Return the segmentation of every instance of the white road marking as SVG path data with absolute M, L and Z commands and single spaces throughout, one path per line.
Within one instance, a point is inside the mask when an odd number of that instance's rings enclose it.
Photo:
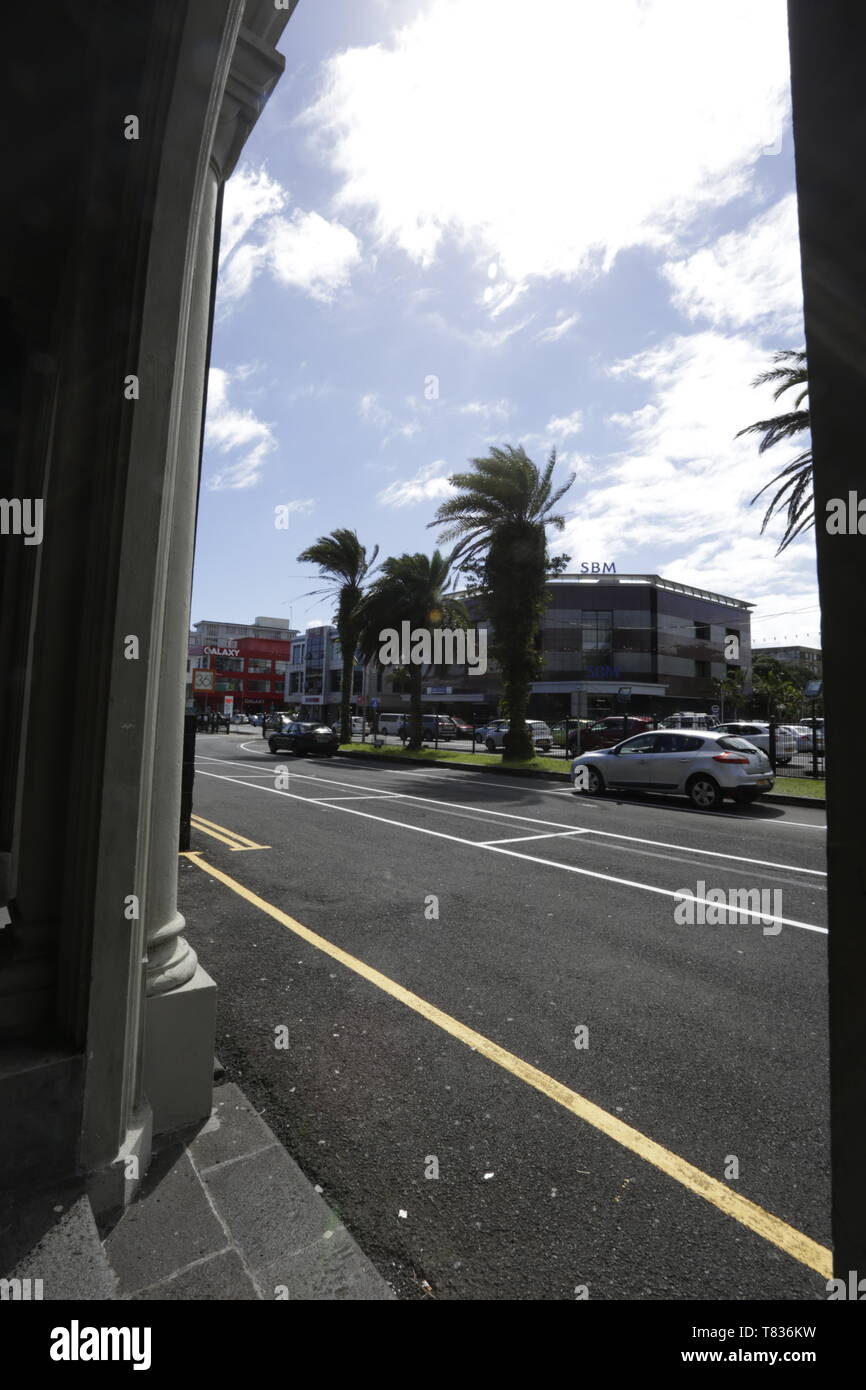
M 570 836 L 587 834 L 592 833 L 590 829 L 577 829 L 579 830 L 551 832 L 484 842 L 478 842 L 486 846 L 514 843 L 551 838 L 564 838 Z
M 730 811 L 720 812 L 700 811 L 696 808 L 667 804 L 664 809 L 675 813 L 722 819 L 728 822 L 735 820 L 745 821 L 753 825 L 757 824 L 778 827 L 804 828 L 825 833 L 828 827 L 809 822 L 796 822 L 785 818 L 772 821 L 757 821 L 755 817 L 739 815 Z M 505 783 L 497 773 L 495 785 L 501 788 L 524 791 L 529 787 L 539 795 L 574 796 L 572 788 L 550 788 L 535 780 L 527 778 L 525 784 Z M 438 771 L 420 764 L 418 773 L 410 769 L 399 769 L 385 763 L 383 770 L 390 775 L 429 775 L 445 780 L 452 780 L 452 774 Z M 459 773 L 459 780 L 467 782 L 478 778 L 478 772 Z M 603 803 L 585 801 L 582 810 L 601 810 Z M 245 744 L 240 746 L 246 751 L 261 753 L 265 751 L 256 745 L 252 748 Z M 229 760 L 214 758 L 210 761 L 224 762 Z M 493 782 L 486 785 L 493 786 Z
M 453 835 L 371 814 L 348 806 L 322 801 L 312 803 L 326 808 L 357 816 L 383 824 L 493 853 L 504 855 L 540 865 L 646 892 L 681 902 L 683 898 L 681 890 L 669 890 L 603 873 L 529 855 L 498 845 L 472 841 Z M 774 922 L 821 934 L 828 934 L 827 928 L 801 921 L 719 904 L 703 898 L 694 897 L 693 901 L 715 907 L 729 913 L 758 919 L 761 923 Z M 260 784 L 201 770 L 201 775 L 264 791 L 304 803 L 310 803 L 310 798 Z
M 794 865 L 764 860 L 669 842 L 665 842 L 588 827 L 584 833 L 651 847 L 669 849 L 684 853 L 728 860 L 733 862 L 783 870 L 827 878 L 826 872 Z M 402 800 L 438 807 L 443 807 L 455 814 L 470 812 L 482 817 L 494 817 L 550 827 L 558 831 L 569 831 L 576 828 L 565 823 L 555 822 L 524 814 L 503 812 L 487 807 L 470 807 L 410 793 L 400 794 Z M 297 779 L 319 782 L 367 792 L 375 792 L 380 789 L 327 777 L 298 773 L 292 773 Z M 227 759 L 210 759 L 221 764 L 231 761 Z M 246 767 L 241 762 L 232 765 Z
M 375 793 L 363 793 L 356 795 L 337 795 L 319 798 L 302 798 L 316 804 L 323 804 L 327 802 L 367 799 L 387 799 L 392 798 L 402 799 L 401 794 L 394 792 L 377 792 Z

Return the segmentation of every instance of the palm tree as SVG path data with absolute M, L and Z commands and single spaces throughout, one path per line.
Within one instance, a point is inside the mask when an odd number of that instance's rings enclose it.
M 468 626 L 469 616 L 463 604 L 452 595 L 446 593 L 450 577 L 451 557 L 442 555 L 437 548 L 431 557 L 421 553 L 405 554 L 384 561 L 379 575 L 362 602 L 360 610 L 361 624 L 359 644 L 363 656 L 381 665 L 382 633 L 388 628 L 399 632 L 402 621 L 409 621 L 411 631 L 425 630 L 432 633 L 438 626 Z M 422 712 L 421 705 L 423 667 L 413 662 L 404 668 L 410 687 L 409 749 L 420 749 L 423 742 Z
M 733 719 L 737 720 L 739 707 L 743 699 L 745 683 L 745 673 L 741 666 L 729 666 L 725 677 L 717 682 L 722 705 L 722 721 L 725 716 L 724 708 L 725 696 L 730 696 L 733 709 Z
M 451 475 L 449 481 L 458 493 L 441 504 L 431 525 L 445 525 L 442 541 L 458 540 L 453 559 L 460 559 L 463 567 L 480 576 L 479 588 L 493 627 L 492 651 L 501 669 L 504 710 L 511 722 L 504 758 L 521 760 L 533 757 L 533 747 L 526 720 L 531 682 L 539 670 L 538 634 L 546 599 L 546 583 L 552 568 L 547 547 L 547 526 L 564 527 L 564 518 L 552 510 L 572 485 L 574 473 L 555 492 L 551 486 L 557 451 L 553 450 L 544 469 L 540 470 L 521 447 L 492 448 L 489 456 L 470 460 L 476 471 Z
M 355 657 L 361 625 L 360 609 L 364 582 L 371 574 L 379 549 L 376 545 L 369 558 L 355 531 L 339 527 L 329 535 L 320 538 L 298 556 L 298 562 L 318 565 L 321 577 L 333 581 L 323 590 L 314 591 L 326 596 L 336 603 L 335 623 L 340 644 L 342 668 L 340 714 L 340 742 L 350 742 L 351 731 L 350 712 Z
M 761 455 L 778 442 L 793 438 L 810 429 L 810 411 L 802 404 L 808 395 L 807 360 L 805 350 L 786 350 L 776 351 L 772 357 L 776 366 L 754 378 L 753 387 L 777 382 L 772 398 L 777 401 L 789 389 L 798 389 L 794 409 L 766 420 L 758 421 L 738 432 L 737 437 L 752 433 L 763 435 L 759 448 Z M 782 540 L 776 553 L 781 553 L 797 535 L 814 524 L 814 507 L 812 485 L 812 451 L 810 446 L 785 466 L 752 500 L 753 505 L 770 486 L 785 480 L 773 496 L 762 523 L 761 534 L 776 511 L 787 510 L 787 521 Z

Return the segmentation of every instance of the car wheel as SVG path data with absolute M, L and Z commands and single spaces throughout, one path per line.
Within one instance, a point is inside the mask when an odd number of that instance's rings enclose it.
M 586 776 L 585 785 L 579 787 L 576 777 L 573 781 L 573 790 L 575 794 L 584 794 L 592 796 L 602 795 L 606 789 L 602 774 L 595 767 L 588 767 L 584 765 Z
M 792 760 L 790 757 L 777 757 L 777 766 L 787 766 Z
M 299 747 L 293 747 L 292 751 L 296 757 L 305 757 L 305 750 Z
M 280 751 L 274 740 L 269 740 L 268 746 L 271 754 L 277 755 Z
M 485 746 L 488 752 L 493 753 L 497 751 L 495 742 L 492 738 L 488 738 L 485 742 Z
M 706 775 L 699 774 L 690 781 L 687 787 L 687 793 L 692 803 L 697 809 L 704 810 L 717 809 L 723 803 L 723 793 L 714 779 Z
M 736 793 L 734 799 L 737 804 L 749 804 L 758 800 L 763 793 L 757 790 L 748 790 L 744 789 Z

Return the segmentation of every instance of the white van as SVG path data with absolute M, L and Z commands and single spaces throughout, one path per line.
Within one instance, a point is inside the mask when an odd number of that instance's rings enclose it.
M 408 711 L 396 713 L 392 712 L 382 713 L 379 714 L 378 728 L 380 734 L 389 735 L 399 735 L 408 718 Z
M 672 729 L 699 729 L 712 730 L 719 727 L 718 719 L 714 715 L 701 712 L 680 712 L 664 719 L 661 724 L 661 728 Z
M 509 722 L 504 720 L 495 722 L 499 727 L 488 726 L 484 733 L 484 744 L 487 750 L 492 753 L 505 748 L 504 740 L 509 728 Z M 544 721 L 527 719 L 526 724 L 530 732 L 533 744 L 546 752 L 550 750 L 552 743 L 552 736 L 550 728 Z

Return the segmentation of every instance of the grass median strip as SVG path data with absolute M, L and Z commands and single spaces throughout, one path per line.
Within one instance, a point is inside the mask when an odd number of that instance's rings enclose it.
M 461 1042 L 561 1106 L 748 1229 L 828 1280 L 832 1275 L 832 1258 L 830 1250 L 574 1091 L 409 990 L 304 925 L 201 858 L 201 851 L 188 851 L 183 857 L 302 939 Z
M 457 767 L 495 768 L 504 772 L 542 771 L 555 773 L 570 783 L 571 757 L 556 757 L 536 756 L 529 760 L 505 762 L 500 753 L 474 753 L 446 748 L 426 747 L 418 751 L 392 745 L 377 747 L 361 743 L 340 744 L 339 753 L 372 760 L 383 759 L 426 763 L 431 761 Z M 826 798 L 826 779 L 800 778 L 776 775 L 775 787 L 764 795 L 769 798 L 783 795 L 804 796 L 819 800 Z

